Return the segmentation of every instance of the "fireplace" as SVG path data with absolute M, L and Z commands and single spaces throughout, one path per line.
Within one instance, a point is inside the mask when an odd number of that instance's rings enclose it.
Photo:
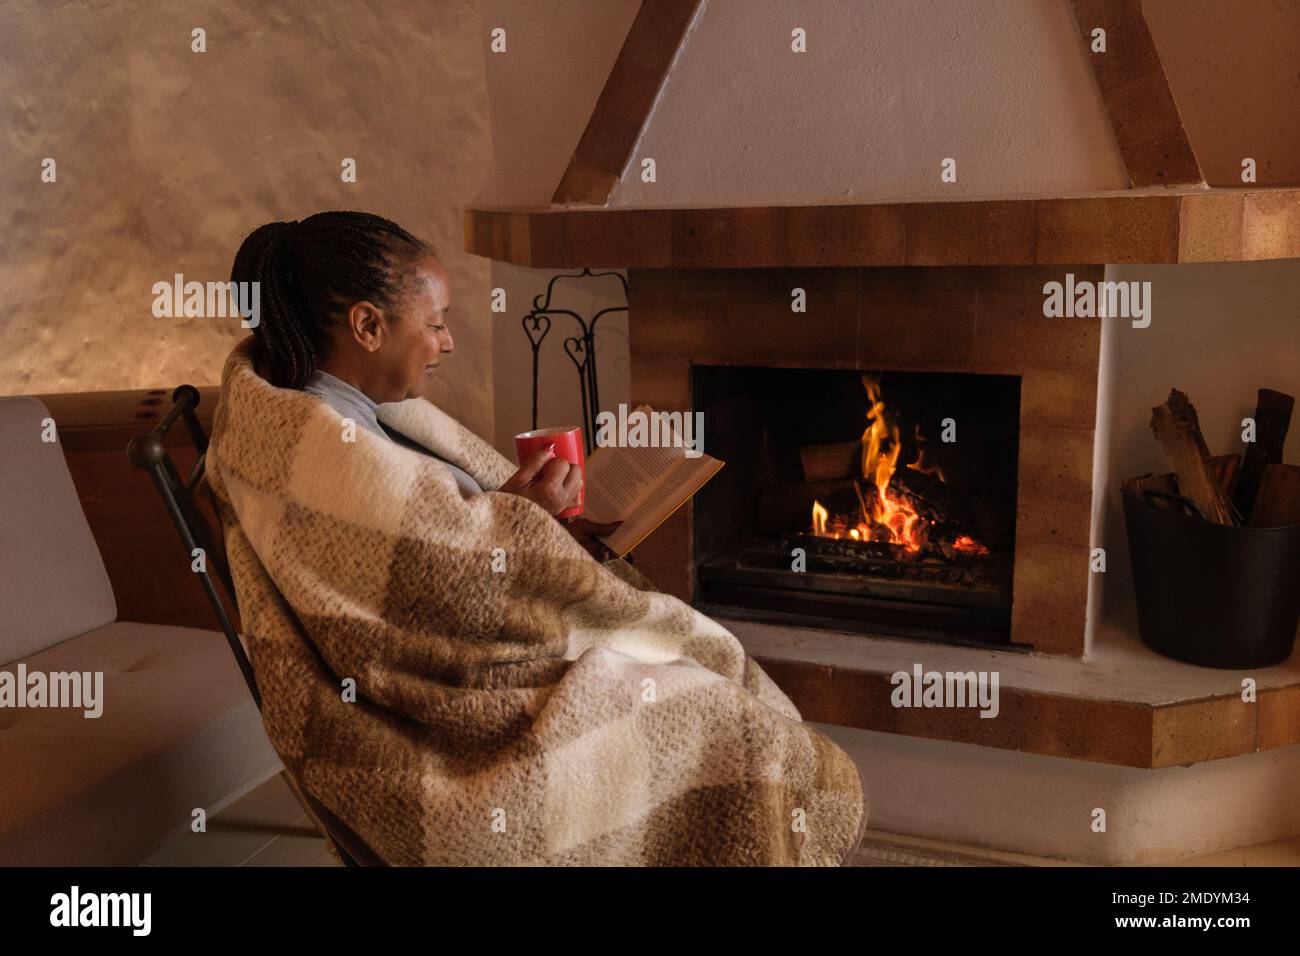
M 1006 647 L 1010 639 L 1016 508 L 1020 383 L 1016 376 L 698 365 L 692 368 L 693 407 L 704 412 L 706 450 L 729 464 L 693 501 L 695 601 L 711 613 L 863 632 Z
M 1093 495 L 1093 454 L 1100 333 L 1096 320 L 1045 316 L 1043 286 L 1073 272 L 1076 279 L 1101 280 L 1100 266 L 1018 267 L 635 269 L 629 271 L 632 402 L 667 411 L 704 410 L 705 451 L 727 463 L 711 483 L 636 548 L 635 564 L 659 587 L 720 617 L 757 617 L 849 633 L 880 634 L 1082 657 L 1086 643 Z M 926 471 L 945 468 L 939 502 L 971 526 L 946 526 L 948 553 L 897 556 L 880 541 L 860 544 L 847 536 L 862 477 L 860 442 L 870 419 L 864 373 L 873 376 L 902 444 L 891 486 L 933 488 Z M 812 499 L 827 509 L 829 536 L 812 534 Z M 806 294 L 807 312 L 791 312 L 792 289 Z M 963 532 L 989 552 L 955 546 Z M 792 570 L 796 546 L 806 552 L 806 570 Z M 944 442 L 945 418 L 955 420 L 956 442 Z

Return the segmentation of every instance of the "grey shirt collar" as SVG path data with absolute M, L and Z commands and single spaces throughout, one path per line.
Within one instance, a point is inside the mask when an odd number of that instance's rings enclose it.
M 378 404 L 362 391 L 327 372 L 317 369 L 302 390 L 326 400 L 342 417 L 350 417 L 360 426 L 381 437 L 388 437 L 381 427 L 376 414 Z

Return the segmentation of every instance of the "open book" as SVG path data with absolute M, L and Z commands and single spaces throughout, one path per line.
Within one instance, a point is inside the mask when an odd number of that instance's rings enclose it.
M 664 426 L 671 440 L 661 440 L 659 447 L 598 447 L 587 461 L 584 517 L 598 523 L 622 521 L 622 525 L 612 534 L 602 539 L 603 543 L 622 558 L 688 500 L 722 468 L 724 462 L 701 453 L 698 457 L 687 457 L 687 450 L 677 433 Z M 658 414 L 644 405 L 635 410 L 648 416 Z

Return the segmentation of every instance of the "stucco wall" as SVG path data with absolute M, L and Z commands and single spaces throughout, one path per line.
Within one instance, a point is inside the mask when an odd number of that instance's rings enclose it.
M 1300 2 L 1282 0 L 1143 0 L 1143 9 L 1192 146 L 1209 185 L 1241 187 L 1242 158 L 1256 159 L 1258 184 L 1300 184 Z
M 486 206 L 548 205 L 573 153 L 640 5 L 640 0 L 549 0 L 545 4 L 513 0 L 481 0 L 484 31 L 500 26 L 506 30 L 507 53 L 488 55 L 487 72 L 496 174 L 483 200 Z M 508 311 L 494 317 L 493 355 L 496 380 L 496 447 L 514 460 L 513 435 L 530 428 L 532 353 L 521 328 L 520 321 L 555 272 L 492 264 L 492 285 L 506 290 Z M 575 320 L 558 316 L 540 351 L 539 425 L 579 424 L 582 418 L 576 371 L 563 350 L 562 339 L 579 331 Z M 618 313 L 599 319 L 597 348 L 601 406 L 610 409 L 629 399 L 629 376 L 626 313 Z M 620 285 L 614 278 L 558 284 L 554 305 L 591 316 L 602 308 L 627 304 Z
M 1067 0 L 706 0 L 611 203 L 632 206 L 839 202 L 948 196 L 1020 194 L 1127 187 L 1128 181 Z M 1259 184 L 1300 184 L 1300 4 L 1279 0 L 1143 0 L 1143 9 L 1193 147 L 1210 185 L 1241 186 L 1241 159 L 1255 158 Z M 938 163 L 947 156 L 958 160 L 958 182 L 940 184 Z M 640 182 L 640 159 L 656 158 L 658 182 Z M 806 29 L 808 53 L 791 53 L 791 29 Z
M 860 202 L 874 199 L 1016 194 L 1128 187 L 1127 174 L 1066 0 L 860 0 L 828 3 L 815 0 L 706 0 L 611 202 L 621 206 L 675 206 Z M 657 160 L 657 183 L 641 183 L 639 162 L 645 156 Z M 940 163 L 949 156 L 957 160 L 957 182 L 940 183 Z M 808 53 L 791 53 L 791 31 L 799 26 L 807 32 Z
M 0 318 L 0 393 L 38 393 L 215 383 L 231 344 L 245 333 L 235 320 L 154 318 L 152 284 L 179 273 L 198 281 L 225 280 L 240 239 L 259 224 L 334 208 L 363 209 L 387 216 L 435 243 L 452 279 L 457 354 L 446 362 L 428 395 L 482 434 L 491 434 L 493 393 L 488 263 L 463 253 L 461 210 L 492 173 L 483 37 L 477 3 L 467 0 L 420 4 L 206 0 L 181 5 L 9 0 L 0 10 L 0 222 L 3 233 L 0 278 L 7 304 Z M 346 156 L 357 160 L 357 183 L 342 183 L 339 164 Z M 39 181 L 44 157 L 57 160 L 57 183 Z M 207 53 L 190 52 L 193 27 L 206 29 Z

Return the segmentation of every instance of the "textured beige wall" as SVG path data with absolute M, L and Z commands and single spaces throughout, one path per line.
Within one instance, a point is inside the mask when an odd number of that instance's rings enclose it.
M 482 202 L 484 206 L 548 205 L 573 153 L 640 6 L 640 0 L 480 0 L 484 33 L 498 26 L 507 31 L 507 52 L 487 56 L 487 74 L 496 175 Z M 497 448 L 514 460 L 513 435 L 529 428 L 531 408 L 531 351 L 519 323 L 555 272 L 493 263 L 492 285 L 506 289 L 508 312 L 497 316 L 493 339 Z M 581 413 L 576 371 L 563 351 L 562 340 L 579 329 L 571 318 L 557 317 L 540 353 L 539 424 L 579 424 Z M 598 321 L 598 372 L 602 407 L 611 409 L 628 400 L 630 389 L 626 313 L 610 314 Z M 590 316 L 601 309 L 627 303 L 619 283 L 611 277 L 576 284 L 558 283 L 555 305 Z
M 669 206 L 793 204 L 1031 194 L 1128 187 L 1128 176 L 1067 0 L 851 0 L 705 0 L 610 203 L 617 206 Z M 940 182 L 940 164 L 948 156 L 957 160 L 957 182 Z M 791 52 L 791 31 L 799 26 L 807 32 L 808 53 Z M 657 183 L 640 182 L 640 160 L 656 158 Z
M 481 434 L 492 435 L 493 409 L 488 263 L 463 253 L 461 212 L 493 174 L 484 61 L 486 41 L 473 0 L 440 0 L 436 3 L 268 2 L 264 0 L 202 0 L 188 4 L 83 2 L 54 5 L 40 0 L 9 0 L 0 7 L 0 278 L 7 306 L 0 318 L 0 395 L 216 383 L 228 348 L 245 333 L 234 319 L 153 317 L 151 286 L 178 273 L 202 281 L 226 279 L 240 239 L 256 225 L 333 208 L 362 209 L 387 216 L 434 243 L 451 275 L 457 350 L 427 394 Z M 342 183 L 339 165 L 345 156 L 357 160 L 358 182 Z M 41 161 L 48 156 L 57 160 L 58 183 L 40 182 Z M 192 28 L 207 29 L 207 53 L 191 53 Z
M 616 187 L 611 204 L 624 207 L 839 202 L 1125 188 L 1129 183 L 1068 0 L 707 0 L 633 154 L 657 159 L 658 183 L 644 184 L 634 162 Z M 1243 156 L 1257 159 L 1259 184 L 1300 184 L 1300 2 L 1285 0 L 1143 0 L 1143 8 L 1193 148 L 1210 185 L 1239 186 Z M 948 155 L 958 159 L 958 182 L 940 185 L 937 162 Z M 790 30 L 797 25 L 807 30 L 809 53 L 790 53 Z
M 548 205 L 583 133 L 606 80 L 642 3 L 638 0 L 478 0 L 485 34 L 498 27 L 506 31 L 508 41 L 506 53 L 487 53 L 486 67 L 495 160 L 493 178 L 486 199 L 493 205 Z
M 1244 156 L 1256 159 L 1259 185 L 1300 184 L 1300 2 L 1286 0 L 1143 0 L 1143 9 L 1192 146 L 1209 185 L 1241 188 L 1241 163 Z

